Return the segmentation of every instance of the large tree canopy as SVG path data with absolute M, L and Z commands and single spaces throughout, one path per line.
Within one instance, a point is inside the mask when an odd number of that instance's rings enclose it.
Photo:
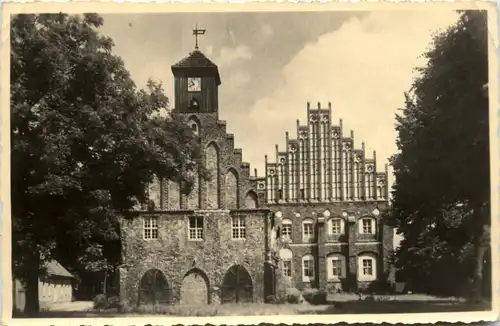
M 103 22 L 102 18 L 94 14 L 71 16 L 63 14 L 15 15 L 11 22 L 11 131 L 12 237 L 14 274 L 26 282 L 27 288 L 26 311 L 38 312 L 38 269 L 56 254 L 70 253 L 75 260 L 85 261 L 101 252 L 98 242 L 119 238 L 117 218 L 130 210 L 138 199 L 143 203 L 146 199 L 146 185 L 156 176 L 181 182 L 185 192 L 189 192 L 192 181 L 190 175 L 199 166 L 200 152 L 196 138 L 184 123 L 168 113 L 161 116 L 160 111 L 167 112 L 168 102 L 159 83 L 149 82 L 146 90 L 138 90 L 120 58 L 112 54 L 112 40 L 99 34 L 96 30 Z M 94 265 L 100 265 L 95 261 L 104 257 L 93 257 Z M 203 169 L 200 174 L 206 176 Z
M 480 282 L 483 257 L 489 243 L 490 203 L 489 124 L 487 33 L 486 13 L 479 11 L 461 12 L 459 21 L 447 30 L 436 35 L 430 48 L 424 55 L 428 65 L 417 70 L 419 74 L 406 96 L 405 107 L 397 117 L 398 153 L 392 157 L 395 177 L 391 215 L 388 220 L 399 229 L 404 238 L 397 252 L 397 265 L 405 279 L 417 290 L 454 294 L 466 294 L 472 280 Z

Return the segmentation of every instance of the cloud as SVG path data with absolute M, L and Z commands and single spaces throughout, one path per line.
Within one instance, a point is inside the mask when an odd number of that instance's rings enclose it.
M 225 47 L 221 48 L 219 55 L 215 62 L 217 62 L 219 66 L 228 66 L 232 65 L 237 62 L 243 60 L 250 60 L 253 56 L 251 51 L 249 47 L 245 45 L 240 45 L 236 47 Z
M 246 127 L 256 136 L 241 142 L 240 146 L 245 148 L 245 156 L 262 171 L 263 164 L 252 151 L 267 152 L 270 160 L 274 160 L 274 140 L 283 148 L 285 131 L 290 131 L 290 138 L 296 137 L 296 119 L 300 119 L 303 125 L 306 120 L 306 104 L 309 100 L 313 108 L 319 100 L 323 107 L 327 107 L 328 100 L 332 103 L 332 112 L 333 124 L 338 124 L 338 119 L 343 118 L 344 134 L 348 136 L 350 129 L 354 130 L 356 147 L 360 147 L 361 142 L 365 142 L 368 150 L 377 149 L 378 167 L 382 169 L 387 160 L 396 150 L 394 120 L 395 113 L 404 103 L 403 93 L 410 88 L 413 75 L 413 68 L 425 63 L 418 57 L 424 53 L 431 41 L 432 33 L 455 22 L 458 16 L 455 12 L 424 12 L 420 11 L 406 12 L 389 12 L 375 12 L 363 19 L 352 19 L 343 24 L 337 31 L 321 36 L 316 42 L 307 44 L 284 68 L 282 80 L 270 96 L 258 100 L 252 108 Z
M 404 92 L 410 88 L 414 75 L 412 68 L 426 64 L 420 56 L 428 49 L 433 33 L 454 23 L 458 17 L 457 13 L 450 11 L 443 12 L 435 11 L 389 12 L 375 12 L 362 19 L 352 19 L 343 24 L 339 30 L 320 36 L 316 42 L 307 44 L 283 69 L 281 81 L 269 97 L 259 99 L 251 109 L 250 114 L 244 125 L 239 126 L 238 134 L 253 134 L 238 141 L 238 146 L 244 148 L 245 159 L 260 171 L 261 176 L 264 168 L 262 154 L 268 154 L 269 161 L 274 161 L 274 142 L 284 149 L 285 132 L 289 130 L 290 138 L 296 138 L 296 119 L 300 119 L 301 125 L 306 123 L 306 103 L 310 101 L 312 107 L 316 107 L 319 101 L 325 109 L 331 101 L 333 125 L 338 125 L 339 118 L 343 119 L 344 135 L 349 135 L 350 129 L 354 130 L 355 146 L 359 148 L 362 141 L 366 143 L 368 157 L 372 156 L 372 150 L 376 148 L 378 168 L 382 170 L 388 159 L 396 150 L 395 112 L 404 105 Z M 399 243 L 401 236 L 397 236 L 395 242 Z M 389 183 L 393 182 L 390 172 Z
M 236 91 L 240 88 L 242 87 L 250 81 L 250 77 L 249 73 L 243 70 L 230 69 L 226 74 L 225 72 L 225 84 L 227 84 L 231 89 L 232 90 Z

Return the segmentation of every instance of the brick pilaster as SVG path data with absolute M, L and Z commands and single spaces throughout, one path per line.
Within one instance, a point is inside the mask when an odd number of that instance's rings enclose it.
M 317 249 L 318 255 L 317 259 L 318 261 L 318 289 L 325 289 L 327 282 L 326 267 L 325 238 L 326 234 L 325 233 L 325 219 L 323 216 L 319 216 L 317 224 L 317 245 L 318 251 Z

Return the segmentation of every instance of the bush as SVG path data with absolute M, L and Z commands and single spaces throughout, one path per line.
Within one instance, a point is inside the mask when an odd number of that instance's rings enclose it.
M 284 298 L 275 296 L 273 295 L 269 295 L 266 299 L 266 303 L 275 304 L 282 304 L 286 303 L 286 300 Z
M 303 297 L 300 291 L 295 288 L 290 288 L 286 290 L 286 302 L 291 304 L 295 304 L 302 303 L 303 301 Z
M 120 301 L 118 296 L 112 296 L 107 299 L 107 308 L 120 308 Z
M 327 292 L 323 290 L 311 289 L 303 292 L 303 296 L 306 301 L 311 304 L 316 305 L 327 304 Z
M 93 308 L 96 309 L 106 309 L 108 306 L 108 302 L 105 294 L 98 294 L 93 300 Z

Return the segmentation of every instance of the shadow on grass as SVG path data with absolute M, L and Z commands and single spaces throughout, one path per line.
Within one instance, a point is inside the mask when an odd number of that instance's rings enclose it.
M 483 311 L 487 311 L 491 310 L 491 303 L 458 302 L 454 301 L 434 301 L 430 302 L 416 301 L 379 301 L 359 300 L 357 301 L 335 302 L 326 307 L 324 311 L 316 311 L 316 314 L 383 314 L 406 313 L 428 313 L 451 312 L 462 312 Z
M 491 310 L 491 303 L 482 303 L 447 301 L 432 302 L 412 301 L 381 301 L 357 300 L 353 301 L 335 302 L 328 305 L 296 305 L 280 304 L 276 305 L 268 304 L 252 304 L 248 305 L 241 311 L 241 315 L 288 315 L 341 314 L 380 314 L 403 313 L 423 313 L 456 312 L 486 311 Z M 130 316 L 153 315 L 188 316 L 220 316 L 235 315 L 234 309 L 226 309 L 224 304 L 220 306 L 202 307 L 196 308 L 192 307 L 187 310 L 180 306 L 172 306 L 154 311 L 140 309 L 136 311 L 124 313 L 114 309 L 103 311 L 80 311 L 76 312 L 66 311 L 43 311 L 35 318 L 106 318 Z M 20 313 L 15 313 L 12 318 L 29 318 Z

